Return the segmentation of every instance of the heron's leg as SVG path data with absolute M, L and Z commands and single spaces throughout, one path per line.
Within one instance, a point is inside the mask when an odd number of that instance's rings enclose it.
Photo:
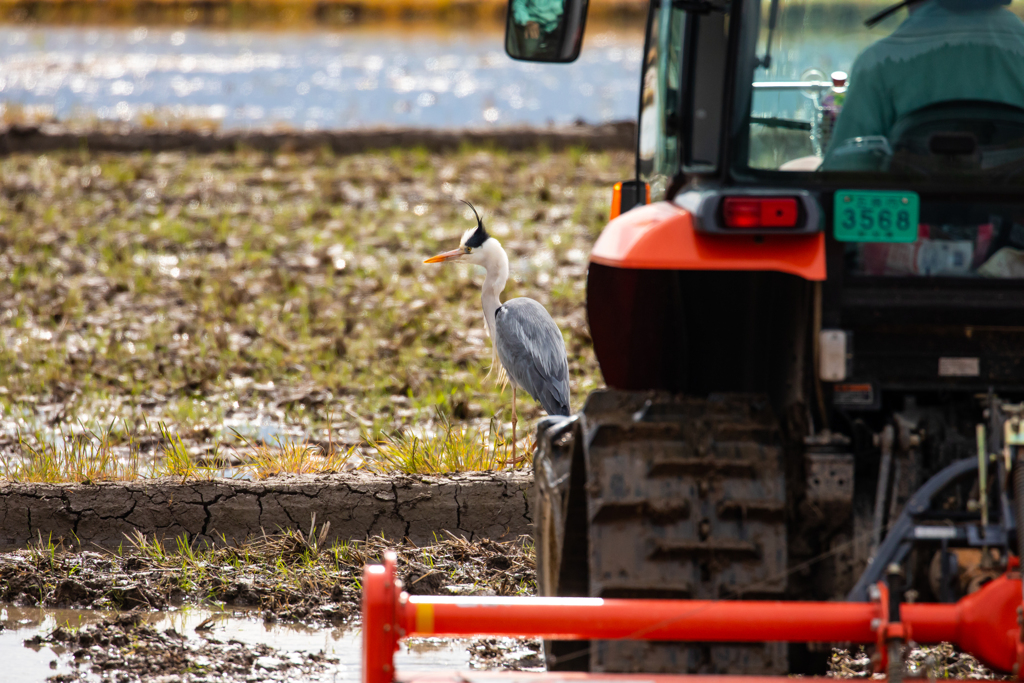
M 516 403 L 516 387 L 513 383 L 512 410 L 512 461 L 514 465 L 516 461 L 516 428 L 517 424 Z

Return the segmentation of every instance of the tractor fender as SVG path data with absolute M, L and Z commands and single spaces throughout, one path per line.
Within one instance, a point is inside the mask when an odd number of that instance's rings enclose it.
M 624 269 L 726 271 L 772 271 L 792 274 L 810 281 L 826 280 L 825 237 L 823 232 L 794 235 L 756 235 L 746 234 L 726 235 L 703 233 L 696 229 L 693 215 L 687 210 L 669 201 L 662 201 L 632 209 L 618 216 L 607 225 L 593 248 L 590 259 L 591 263 Z

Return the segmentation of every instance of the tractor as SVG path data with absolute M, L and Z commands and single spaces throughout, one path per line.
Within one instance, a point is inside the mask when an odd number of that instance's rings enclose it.
M 851 140 L 828 139 L 842 128 L 843 107 L 870 93 L 856 82 L 855 59 L 926 11 L 993 15 L 1008 23 L 1021 21 L 999 2 L 980 9 L 932 0 L 904 9 L 828 0 L 651 0 L 643 56 L 635 177 L 615 187 L 612 219 L 592 249 L 587 280 L 587 312 L 593 344 L 608 389 L 591 394 L 579 416 L 541 425 L 536 460 L 538 578 L 542 595 L 624 598 L 867 600 L 867 590 L 893 562 L 905 569 L 907 592 L 918 602 L 952 602 L 1004 571 L 1016 536 L 1006 425 L 1019 426 L 1024 374 L 1024 243 L 1024 89 L 1016 89 L 1017 101 L 942 100 L 939 85 L 884 136 L 864 130 Z M 555 642 L 548 644 L 548 667 L 613 671 L 747 673 L 820 671 L 829 648 L 779 645 L 716 646 L 657 642 Z M 586 0 L 567 0 L 562 25 L 532 47 L 521 40 L 512 7 L 505 46 L 513 58 L 566 62 L 577 55 L 585 23 Z
M 536 435 L 534 524 L 540 599 L 506 605 L 505 624 L 477 623 L 477 632 L 544 635 L 547 669 L 605 674 L 824 674 L 832 642 L 874 643 L 880 669 L 899 679 L 907 642 L 955 641 L 1000 671 L 1023 674 L 1019 520 L 1024 508 L 1024 307 L 1024 24 L 1009 0 L 923 0 L 900 2 L 821 0 L 650 0 L 642 64 L 635 175 L 613 187 L 611 220 L 592 248 L 587 278 L 587 316 L 606 388 L 590 394 L 578 415 L 541 420 Z M 513 59 L 570 63 L 580 54 L 588 0 L 510 0 L 505 44 Z M 386 568 L 373 575 L 388 607 L 388 633 L 471 633 L 474 625 L 447 621 L 446 605 L 403 596 Z

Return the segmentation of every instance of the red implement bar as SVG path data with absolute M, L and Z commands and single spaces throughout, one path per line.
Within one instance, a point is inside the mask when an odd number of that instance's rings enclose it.
M 395 579 L 395 554 L 387 553 L 384 565 L 370 565 L 364 569 L 363 598 L 363 683 L 391 683 L 394 679 L 393 655 L 401 638 L 412 636 L 500 636 L 563 639 L 625 639 L 710 642 L 843 642 L 874 645 L 895 634 L 922 644 L 951 642 L 993 668 L 1008 672 L 1015 667 L 1020 632 L 1016 618 L 1022 592 L 1020 578 L 1000 577 L 955 604 L 902 604 L 900 624 L 889 624 L 884 603 L 666 600 L 641 600 L 586 598 L 524 598 L 411 596 L 401 591 L 401 582 Z

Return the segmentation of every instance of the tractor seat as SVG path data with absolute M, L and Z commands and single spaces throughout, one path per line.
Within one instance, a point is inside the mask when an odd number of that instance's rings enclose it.
M 1024 108 L 1000 102 L 957 100 L 933 104 L 910 113 L 896 122 L 888 137 L 893 150 L 890 173 L 931 177 L 958 175 L 1024 179 Z

